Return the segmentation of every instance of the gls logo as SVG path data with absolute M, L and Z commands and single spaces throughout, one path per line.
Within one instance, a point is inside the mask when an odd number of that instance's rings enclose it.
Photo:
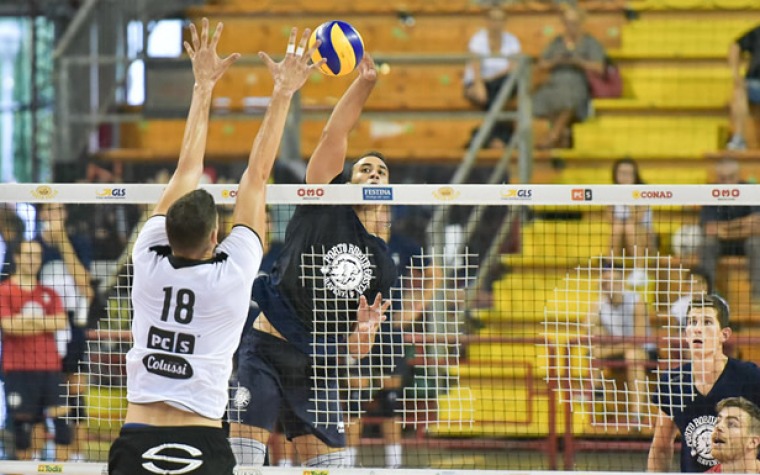
M 190 445 L 175 443 L 168 443 L 151 448 L 142 454 L 142 458 L 149 461 L 142 464 L 143 468 L 148 471 L 156 474 L 165 475 L 179 475 L 191 472 L 195 470 L 203 464 L 203 460 L 199 460 L 198 457 L 203 455 L 202 451 Z M 184 458 L 180 456 L 168 455 L 167 451 L 174 453 L 178 451 L 185 452 L 189 458 Z M 171 464 L 170 466 L 181 465 L 181 467 L 174 469 L 164 468 L 153 463 L 158 462 L 165 466 Z
M 122 198 L 126 197 L 126 188 L 104 188 L 96 193 L 97 198 L 105 199 Z
M 501 198 L 509 200 L 527 200 L 531 199 L 532 195 L 532 189 L 509 189 L 501 194 Z

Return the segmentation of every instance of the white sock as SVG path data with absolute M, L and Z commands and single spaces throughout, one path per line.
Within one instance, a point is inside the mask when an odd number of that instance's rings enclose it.
M 397 468 L 402 466 L 402 448 L 401 444 L 393 444 L 385 446 L 386 468 Z
M 293 466 L 293 462 L 292 459 L 282 458 L 284 459 L 280 459 L 278 463 L 278 466 L 285 467 L 291 467 Z
M 345 462 L 347 467 L 355 467 L 357 462 L 357 448 L 355 447 L 350 447 L 346 449 L 346 460 Z

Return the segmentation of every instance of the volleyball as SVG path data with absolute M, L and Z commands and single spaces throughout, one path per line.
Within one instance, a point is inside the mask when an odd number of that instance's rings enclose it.
M 312 34 L 309 41 L 309 48 L 318 40 L 322 42 L 312 55 L 312 61 L 317 62 L 325 58 L 327 62 L 320 67 L 322 73 L 333 76 L 343 76 L 353 71 L 364 57 L 364 44 L 360 34 L 354 27 L 344 21 L 333 20 L 324 23 L 317 27 Z
M 697 225 L 683 225 L 675 231 L 672 237 L 671 247 L 673 255 L 680 257 L 688 257 L 696 255 L 703 242 L 703 236 L 701 228 Z

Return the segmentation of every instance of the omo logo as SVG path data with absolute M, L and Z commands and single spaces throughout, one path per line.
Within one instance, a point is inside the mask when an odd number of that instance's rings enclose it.
M 142 459 L 147 461 L 142 464 L 144 469 L 150 472 L 163 475 L 179 475 L 192 472 L 202 465 L 204 461 L 197 458 L 204 454 L 200 449 L 189 445 L 178 443 L 167 443 L 151 448 L 142 454 Z

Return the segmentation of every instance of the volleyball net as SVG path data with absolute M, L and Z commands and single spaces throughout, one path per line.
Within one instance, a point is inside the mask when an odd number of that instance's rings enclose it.
M 369 354 L 361 359 L 347 357 L 342 337 L 350 331 L 352 319 L 345 302 L 356 298 L 371 267 L 360 249 L 313 247 L 299 258 L 300 279 L 315 303 L 312 339 L 310 423 L 315 427 L 337 424 L 346 435 L 355 466 L 377 470 L 389 467 L 455 474 L 494 470 L 543 470 L 644 471 L 656 416 L 687 404 L 688 398 L 671 398 L 655 406 L 659 380 L 667 375 L 671 386 L 682 384 L 679 371 L 692 357 L 685 335 L 686 313 L 692 298 L 712 287 L 730 303 L 733 334 L 724 348 L 728 355 L 757 360 L 757 322 L 752 301 L 751 254 L 741 245 L 719 248 L 713 269 L 704 255 L 717 242 L 700 232 L 700 213 L 709 208 L 718 213 L 760 203 L 760 191 L 751 186 L 678 185 L 521 186 L 507 185 L 273 186 L 268 191 L 270 229 L 265 269 L 283 246 L 287 224 L 297 206 L 368 206 L 378 210 L 378 223 L 363 223 L 386 241 L 399 274 L 388 297 L 392 306 Z M 3 290 L 0 294 L 4 384 L 0 473 L 102 473 L 109 447 L 121 427 L 127 404 L 124 358 L 131 345 L 131 245 L 162 190 L 162 185 L 18 185 L 0 187 L 0 231 L 4 244 Z M 48 317 L 49 307 L 34 304 L 17 309 L 7 287 L 30 260 L 22 241 L 32 238 L 43 243 L 39 281 L 53 290 L 70 322 L 54 331 L 32 331 L 25 321 Z M 43 398 L 30 374 L 61 362 L 64 406 L 51 405 L 55 391 Z M 275 465 L 302 462 L 277 430 L 269 447 L 268 468 L 242 468 L 240 473 L 276 473 Z M 229 230 L 236 186 L 208 185 L 220 209 L 220 241 Z M 233 372 L 230 376 L 230 413 L 245 410 L 246 399 Z M 18 414 L 28 409 L 35 413 L 28 443 L 19 443 Z M 683 443 L 711 458 L 708 427 Z M 72 430 L 71 444 L 61 436 L 61 420 Z M 319 389 L 337 380 L 338 396 Z M 357 469 L 329 469 L 330 473 L 363 473 Z M 294 469 L 293 473 L 324 473 L 316 469 Z M 672 391 L 685 395 L 689 388 L 677 387 Z M 34 462 L 14 461 L 27 456 Z

